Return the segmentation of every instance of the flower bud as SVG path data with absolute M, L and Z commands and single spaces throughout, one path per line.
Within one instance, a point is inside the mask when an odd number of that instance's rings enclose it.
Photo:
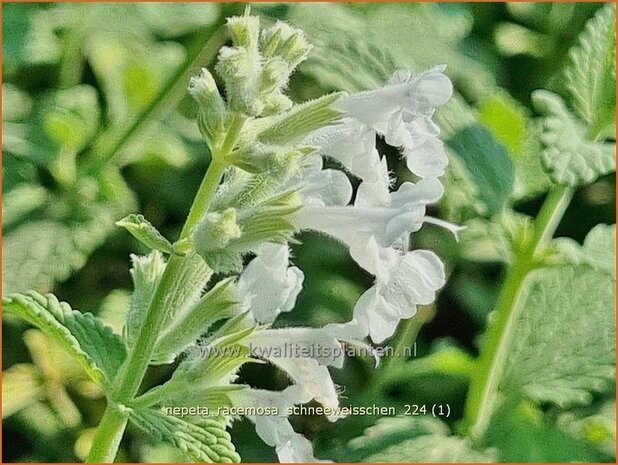
M 299 160 L 308 154 L 316 150 L 311 147 L 293 148 L 269 145 L 258 143 L 254 143 L 249 146 L 243 147 L 232 154 L 231 161 L 234 165 L 252 174 L 264 173 L 268 173 L 274 177 L 281 180 L 289 178 L 299 167 Z
M 288 64 L 282 59 L 278 57 L 274 57 L 264 64 L 260 75 L 258 87 L 259 91 L 262 95 L 267 95 L 279 90 L 286 85 L 291 70 Z
M 211 73 L 207 69 L 202 68 L 200 74 L 190 79 L 188 88 L 189 92 L 199 105 L 198 124 L 200 131 L 205 139 L 212 145 L 220 134 L 222 134 L 227 111 L 223 100 Z
M 289 64 L 293 69 L 306 59 L 313 46 L 306 40 L 304 33 L 300 30 L 294 30 L 294 33 L 280 46 L 280 56 L 289 63 Z
M 262 100 L 264 104 L 264 109 L 262 113 L 263 116 L 268 116 L 277 114 L 285 111 L 289 109 L 293 106 L 293 102 L 286 96 L 279 92 L 275 92 L 267 96 L 264 96 Z
M 290 66 L 291 70 L 306 58 L 312 47 L 306 39 L 302 30 L 290 26 L 282 22 L 277 22 L 276 24 L 262 31 L 260 42 L 261 53 L 264 58 L 270 58 L 277 55 L 284 59 Z
M 236 220 L 236 210 L 233 208 L 229 208 L 220 213 L 216 212 L 208 213 L 204 219 L 199 223 L 193 234 L 192 240 L 198 253 L 207 261 L 205 256 L 208 252 L 224 248 L 229 242 L 240 237 L 242 233 L 240 228 Z
M 259 17 L 255 16 L 243 15 L 245 16 L 240 16 L 228 18 L 227 26 L 235 45 L 249 49 L 257 49 L 259 36 Z
M 217 71 L 225 83 L 227 98 L 230 109 L 252 116 L 259 115 L 263 109 L 263 105 L 259 98 L 257 90 L 257 82 L 259 78 L 260 68 L 260 62 L 257 51 L 253 51 L 240 47 L 224 47 L 220 50 L 219 57 L 219 61 L 216 66 Z

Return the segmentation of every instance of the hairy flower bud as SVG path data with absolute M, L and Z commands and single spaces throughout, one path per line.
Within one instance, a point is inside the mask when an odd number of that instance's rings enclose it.
M 306 147 L 294 148 L 270 145 L 257 142 L 240 149 L 233 153 L 230 159 L 234 165 L 244 170 L 254 174 L 263 173 L 269 173 L 274 177 L 278 179 L 286 179 L 299 169 L 299 161 L 305 156 L 315 151 L 314 147 Z
M 303 32 L 299 29 L 294 28 L 282 22 L 277 22 L 275 25 L 263 30 L 260 39 L 260 46 L 262 54 L 264 58 L 270 58 L 277 55 L 284 59 L 290 66 L 292 70 L 294 68 L 307 57 L 312 47 L 307 41 Z
M 264 64 L 261 74 L 260 74 L 258 87 L 261 94 L 265 95 L 279 90 L 286 85 L 291 70 L 288 64 L 284 60 L 279 57 L 274 57 Z
M 208 213 L 204 219 L 199 223 L 192 237 L 197 252 L 201 255 L 210 251 L 224 248 L 229 242 L 241 236 L 241 230 L 236 220 L 236 210 L 233 208 L 229 208 L 220 213 L 216 212 Z
M 216 70 L 225 82 L 226 91 L 228 103 L 231 110 L 252 116 L 256 116 L 260 114 L 263 107 L 258 95 L 257 85 L 260 73 L 260 61 L 257 51 L 249 50 L 243 47 L 224 47 L 220 50 L 219 57 L 219 61 L 216 66 Z
M 188 88 L 189 92 L 199 105 L 198 122 L 198 126 L 203 136 L 212 146 L 216 141 L 217 137 L 222 134 L 227 111 L 223 99 L 220 94 L 213 77 L 207 69 L 202 68 L 200 74 L 190 79 Z
M 228 31 L 229 29 L 233 41 L 236 46 L 244 47 L 249 50 L 253 49 L 257 49 L 259 36 L 259 17 L 255 16 L 243 15 L 245 16 L 240 16 L 228 18 L 227 23 Z

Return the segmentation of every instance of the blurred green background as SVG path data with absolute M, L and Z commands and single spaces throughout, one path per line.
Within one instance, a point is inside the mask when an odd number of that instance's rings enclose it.
M 119 331 L 130 290 L 129 253 L 145 252 L 133 238 L 112 224 L 126 213 L 140 211 L 168 237 L 176 237 L 210 158 L 194 123 L 194 106 L 186 94 L 187 79 L 201 66 L 208 66 L 225 39 L 220 30 L 227 16 L 243 12 L 246 3 L 35 4 L 3 3 L 3 101 L 3 294 L 26 290 L 51 291 L 80 310 L 98 314 Z M 534 157 L 539 150 L 525 135 L 532 131 L 530 91 L 540 88 L 563 92 L 560 74 L 570 48 L 586 22 L 602 4 L 588 3 L 379 4 L 305 4 L 268 3 L 251 6 L 266 21 L 281 18 L 304 29 L 317 47 L 292 80 L 289 91 L 297 102 L 338 89 L 351 91 L 378 87 L 399 67 L 421 70 L 444 62 L 457 90 L 453 103 L 436 117 L 446 137 L 471 120 L 481 129 L 466 149 L 487 157 L 487 165 L 506 165 L 512 175 L 479 183 L 480 176 L 451 154 L 452 164 L 445 178 L 447 195 L 431 214 L 460 223 L 488 219 L 503 210 L 536 215 L 548 183 Z M 436 228 L 426 227 L 414 237 L 415 245 L 431 248 L 444 258 L 450 278 L 436 305 L 425 309 L 389 343 L 409 347 L 416 336 L 417 358 L 385 360 L 376 370 L 369 359 L 350 359 L 343 370 L 332 370 L 344 405 L 390 405 L 448 403 L 453 411 L 447 423 L 455 431 L 462 412 L 472 360 L 501 283 L 503 265 L 497 244 L 463 237 L 461 245 Z M 14 319 L 3 317 L 3 461 L 69 462 L 83 459 L 105 404 L 100 392 L 43 334 Z M 599 420 L 578 428 L 575 420 L 564 419 L 564 411 L 541 408 L 552 425 L 531 426 L 517 408 L 500 411 L 493 441 L 503 461 L 612 461 L 615 454 L 615 400 L 599 395 L 586 411 L 568 414 Z M 294 260 L 307 276 L 296 310 L 280 319 L 279 325 L 318 325 L 348 320 L 355 301 L 372 280 L 353 263 L 342 245 L 305 233 L 293 250 Z M 294 418 L 294 427 L 314 441 L 317 457 L 354 461 L 367 455 L 362 442 L 347 443 L 377 421 L 376 417 L 353 417 L 332 424 L 322 418 Z M 577 192 L 557 233 L 581 242 L 591 227 L 599 223 L 615 224 L 615 179 L 612 174 Z M 134 429 L 128 429 L 119 461 L 174 461 L 179 457 Z M 244 462 L 275 461 L 274 451 L 259 440 L 247 420 L 235 422 L 231 433 Z M 272 368 L 248 365 L 241 371 L 241 380 L 258 387 L 281 388 L 287 380 Z M 150 371 L 148 383 L 159 383 L 169 375 L 168 367 Z M 393 150 L 382 146 L 395 173 L 403 166 Z

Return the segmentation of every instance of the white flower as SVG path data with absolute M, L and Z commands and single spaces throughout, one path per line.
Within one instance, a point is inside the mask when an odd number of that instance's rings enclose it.
M 335 338 L 322 329 L 316 328 L 286 328 L 284 329 L 271 329 L 255 333 L 248 339 L 253 355 L 266 359 L 286 372 L 295 383 L 301 386 L 318 402 L 328 409 L 337 409 L 339 403 L 336 389 L 326 365 L 342 367 L 344 355 L 342 346 Z M 327 417 L 332 421 L 338 420 L 338 415 L 332 414 Z
M 245 415 L 256 424 L 256 432 L 265 443 L 275 448 L 280 463 L 319 462 L 313 455 L 312 445 L 310 441 L 293 430 L 288 418 L 288 409 L 298 404 L 304 404 L 311 400 L 311 395 L 300 386 L 293 385 L 280 392 L 250 389 L 242 389 L 228 392 L 233 406 L 246 408 L 251 407 L 267 409 L 276 409 L 276 414 L 260 415 Z
M 269 324 L 273 322 L 281 312 L 289 312 L 294 306 L 298 295 L 302 288 L 304 276 L 300 269 L 289 265 L 289 250 L 287 245 L 270 243 L 264 243 L 258 250 L 256 256 L 247 266 L 238 279 L 237 291 L 243 305 L 249 309 L 249 313 L 258 323 Z
M 436 293 L 445 283 L 445 272 L 442 262 L 433 252 L 426 250 L 419 250 L 403 253 L 392 248 L 382 248 L 372 238 L 364 249 L 366 255 L 363 259 L 362 265 L 376 277 L 375 284 L 362 295 L 355 306 L 353 315 L 357 326 L 350 328 L 359 331 L 358 327 L 365 329 L 373 341 L 378 343 L 392 336 L 400 320 L 413 317 L 416 313 L 418 305 L 428 305 L 435 300 Z
M 304 161 L 304 166 L 299 177 L 292 179 L 287 187 L 299 188 L 301 194 L 305 203 L 316 206 L 341 206 L 349 204 L 352 194 L 352 186 L 347 176 L 341 170 L 327 169 L 323 169 L 323 160 L 319 155 L 315 154 L 307 157 Z
M 403 112 L 409 112 L 431 116 L 436 108 L 446 103 L 452 94 L 453 89 L 449 78 L 443 73 L 447 66 L 441 65 L 433 68 L 413 78 L 409 71 L 402 70 L 395 72 L 389 83 L 381 88 L 344 96 L 338 103 L 339 108 L 347 114 L 372 127 L 382 134 L 386 134 L 388 123 L 393 115 Z
M 347 155 L 345 149 L 344 130 L 337 131 L 337 126 L 322 131 L 317 139 L 318 146 L 321 139 L 325 147 L 321 153 L 338 159 L 353 172 L 365 172 L 375 165 L 375 156 L 368 147 L 368 142 L 371 138 L 375 139 L 374 131 L 385 137 L 386 142 L 393 146 L 402 147 L 409 170 L 421 177 L 441 176 L 448 162 L 442 142 L 438 139 L 439 129 L 431 120 L 435 109 L 447 102 L 453 91 L 452 85 L 448 77 L 443 73 L 445 66 L 438 66 L 414 78 L 409 71 L 401 70 L 395 73 L 388 84 L 381 88 L 349 95 L 341 99 L 338 106 L 349 117 L 365 125 L 346 123 L 349 132 Z M 357 166 L 364 162 L 363 170 L 357 167 L 353 170 L 350 164 Z M 350 161 L 349 158 L 360 152 L 363 154 Z M 363 175 L 357 174 L 364 180 Z
M 372 237 L 383 247 L 389 247 L 411 233 L 419 230 L 425 218 L 426 205 L 435 202 L 441 197 L 443 190 L 442 186 L 436 178 L 421 179 L 417 184 L 407 182 L 401 185 L 398 191 L 389 194 L 386 205 L 361 205 L 343 207 L 337 206 L 331 207 L 307 206 L 302 208 L 297 215 L 295 222 L 300 229 L 312 230 L 325 233 L 339 240 L 349 246 L 353 258 L 362 266 L 364 252 L 358 249 Z M 365 199 L 371 196 L 363 195 Z M 357 250 L 361 256 L 356 255 Z
M 309 135 L 304 143 L 308 145 L 317 147 L 320 154 L 338 161 L 354 175 L 364 180 L 372 177 L 375 172 L 375 168 L 379 163 L 379 154 L 375 147 L 376 131 L 362 122 L 352 118 L 348 117 L 341 119 L 338 123 L 318 129 Z

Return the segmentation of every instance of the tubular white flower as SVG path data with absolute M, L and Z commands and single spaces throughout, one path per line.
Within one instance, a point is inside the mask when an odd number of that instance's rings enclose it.
M 376 276 L 375 284 L 361 296 L 354 309 L 354 318 L 360 328 L 365 329 L 373 341 L 378 343 L 392 336 L 400 320 L 413 317 L 416 313 L 418 305 L 428 305 L 435 300 L 436 293 L 445 283 L 445 273 L 443 264 L 433 252 L 426 250 L 416 250 L 404 254 L 392 248 L 381 248 L 373 237 L 364 249 L 366 255 L 362 265 Z
M 372 237 L 383 247 L 390 247 L 403 237 L 420 229 L 425 217 L 426 205 L 435 202 L 441 197 L 443 190 L 442 186 L 436 178 L 421 179 L 417 184 L 405 183 L 395 192 L 389 194 L 387 205 L 362 205 L 351 207 L 322 207 L 309 205 L 300 210 L 295 219 L 296 225 L 301 229 L 312 230 L 325 233 L 348 245 L 352 256 L 358 263 L 362 265 L 364 253 L 362 247 Z
M 395 72 L 388 84 L 382 88 L 361 92 L 343 97 L 337 106 L 347 114 L 372 127 L 382 134 L 386 134 L 388 122 L 394 114 L 402 112 L 409 112 L 431 116 L 436 108 L 446 103 L 452 94 L 453 88 L 449 78 L 444 73 L 446 66 L 440 65 L 426 71 L 417 77 L 413 77 L 409 71 L 403 70 Z
M 249 313 L 258 323 L 269 324 L 273 322 L 281 312 L 289 312 L 294 306 L 298 295 L 302 288 L 304 275 L 300 269 L 289 265 L 289 249 L 287 245 L 270 243 L 265 243 L 258 249 L 256 257 L 250 262 L 240 276 L 237 285 L 237 291 L 242 304 L 249 309 Z
M 328 409 L 336 409 L 339 404 L 336 389 L 326 365 L 333 365 L 339 367 L 343 366 L 343 349 L 339 341 L 320 328 L 287 328 L 267 330 L 255 333 L 248 339 L 253 355 L 267 360 L 286 372 L 295 383 L 301 386 L 318 402 Z M 338 415 L 327 415 L 330 422 L 338 419 Z
M 374 140 L 369 148 L 369 142 L 376 132 L 385 137 L 386 142 L 392 146 L 403 147 L 403 153 L 410 171 L 421 177 L 441 176 L 448 162 L 442 142 L 438 139 L 439 128 L 430 120 L 436 108 L 446 103 L 452 94 L 453 89 L 449 78 L 444 74 L 445 66 L 437 66 L 414 78 L 409 71 L 402 70 L 395 72 L 388 84 L 381 88 L 346 96 L 339 101 L 338 106 L 348 117 L 345 124 L 328 128 L 314 136 L 318 145 L 322 142 L 324 146 L 321 153 L 338 159 L 355 174 L 364 179 L 364 175 L 356 173 L 365 172 L 375 165 L 375 156 L 371 152 L 375 149 Z M 348 160 L 358 153 L 364 156 Z M 349 122 L 351 118 L 363 124 Z
M 284 463 L 321 462 L 313 456 L 313 450 L 311 442 L 303 436 L 293 430 L 288 418 L 288 409 L 298 404 L 304 404 L 311 400 L 311 395 L 300 386 L 293 385 L 280 392 L 275 392 L 263 390 L 245 389 L 230 391 L 229 397 L 235 407 L 252 407 L 268 409 L 276 409 L 276 415 L 246 415 L 256 426 L 256 432 L 265 443 L 275 448 L 280 462 Z
M 375 147 L 376 132 L 364 123 L 348 116 L 336 124 L 319 129 L 310 134 L 304 142 L 308 145 L 317 147 L 320 154 L 338 161 L 353 174 L 363 180 L 372 177 L 375 171 L 373 170 L 379 163 L 379 155 Z

